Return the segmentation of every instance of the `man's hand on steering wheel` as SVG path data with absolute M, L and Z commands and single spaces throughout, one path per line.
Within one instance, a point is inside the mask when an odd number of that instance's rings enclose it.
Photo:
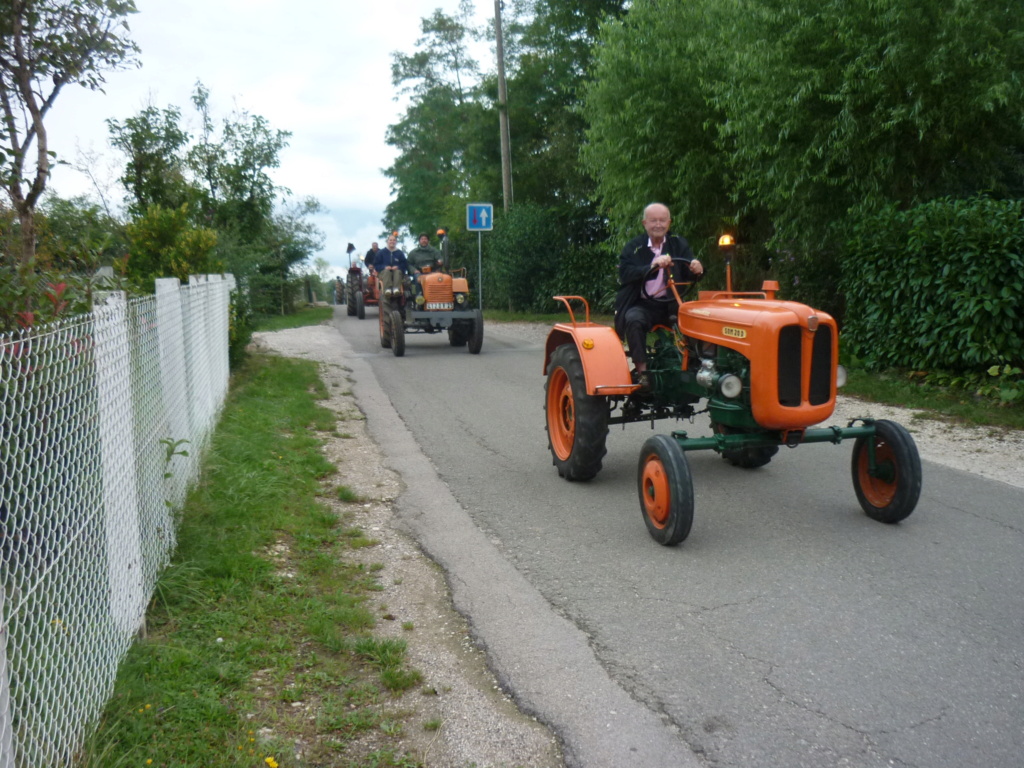
M 689 261 L 680 257 L 672 257 L 667 254 L 663 254 L 653 260 L 641 286 L 641 297 L 648 300 L 669 302 L 675 300 L 675 296 L 669 291 L 660 296 L 651 296 L 647 293 L 646 286 L 647 281 L 657 270 L 670 267 L 677 263 L 690 265 L 695 263 L 699 271 L 689 270 L 696 276 L 700 276 L 703 272 L 703 265 L 696 259 Z M 676 283 L 679 290 L 680 299 L 684 298 L 692 288 L 693 282 Z

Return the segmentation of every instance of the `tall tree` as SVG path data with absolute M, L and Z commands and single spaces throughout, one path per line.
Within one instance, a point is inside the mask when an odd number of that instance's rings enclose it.
M 0 102 L 3 124 L 0 139 L 0 179 L 18 216 L 21 230 L 21 266 L 28 269 L 35 255 L 34 211 L 47 183 L 51 162 L 45 119 L 64 86 L 76 83 L 93 90 L 101 89 L 104 72 L 134 63 L 138 48 L 128 37 L 127 16 L 137 11 L 133 0 L 6 0 L 0 7 Z
M 150 104 L 135 116 L 125 119 L 123 123 L 111 118 L 107 122 L 111 144 L 126 155 L 127 161 L 121 181 L 129 196 L 128 211 L 131 216 L 143 216 L 150 205 L 160 205 L 177 209 L 194 197 L 185 175 L 184 150 L 191 137 L 180 127 L 181 117 L 178 107 L 167 107 L 163 111 Z
M 468 45 L 474 34 L 471 26 L 472 2 L 462 0 L 457 15 L 449 16 L 439 9 L 421 22 L 421 34 L 412 53 L 393 52 L 392 81 L 398 91 L 412 97 L 403 119 L 388 128 L 386 142 L 399 150 L 399 155 L 385 173 L 392 181 L 393 202 L 387 207 L 383 223 L 388 229 L 431 230 L 440 224 L 454 196 L 466 194 L 468 177 L 465 164 L 466 120 L 478 110 L 474 100 L 479 71 L 477 63 L 468 54 Z

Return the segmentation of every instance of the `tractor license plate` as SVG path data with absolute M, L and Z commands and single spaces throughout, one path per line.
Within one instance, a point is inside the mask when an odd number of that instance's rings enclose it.
M 426 310 L 453 310 L 453 302 L 428 302 L 424 305 Z

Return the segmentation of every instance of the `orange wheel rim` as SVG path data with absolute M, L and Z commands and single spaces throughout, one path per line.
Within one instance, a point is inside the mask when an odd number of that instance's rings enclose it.
M 575 415 L 574 400 L 570 381 L 564 368 L 558 368 L 552 373 L 549 383 L 547 395 L 547 416 L 549 435 L 553 450 L 561 461 L 567 460 L 571 454 L 575 436 Z
M 671 495 L 667 473 L 661 460 L 657 455 L 652 454 L 645 459 L 641 481 L 642 494 L 645 514 L 657 528 L 664 528 L 668 520 L 671 500 Z
M 866 443 L 860 454 L 858 464 L 858 474 L 860 487 L 867 501 L 876 508 L 885 508 L 894 500 L 897 491 L 899 476 L 898 469 L 891 446 L 883 441 L 877 441 L 874 450 L 876 467 L 887 463 L 893 469 L 891 482 L 870 474 L 868 451 Z

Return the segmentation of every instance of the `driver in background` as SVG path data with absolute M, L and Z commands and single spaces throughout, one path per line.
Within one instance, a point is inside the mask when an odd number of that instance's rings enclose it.
M 418 279 L 424 268 L 428 267 L 432 270 L 443 269 L 444 265 L 443 255 L 438 249 L 431 245 L 428 233 L 424 232 L 419 234 L 418 245 L 408 253 L 408 266 L 412 276 L 412 288 L 414 295 L 418 295 L 421 291 Z
M 646 338 L 648 332 L 657 324 L 671 325 L 679 307 L 668 287 L 669 269 L 675 282 L 696 282 L 703 274 L 703 266 L 694 256 L 686 239 L 670 232 L 671 216 L 668 207 L 660 203 L 651 203 L 644 209 L 642 221 L 645 233 L 629 241 L 621 251 L 619 263 L 619 287 L 615 302 L 615 328 L 618 335 L 626 341 L 629 355 L 634 365 L 634 379 L 642 391 L 650 391 L 650 383 L 647 375 Z

